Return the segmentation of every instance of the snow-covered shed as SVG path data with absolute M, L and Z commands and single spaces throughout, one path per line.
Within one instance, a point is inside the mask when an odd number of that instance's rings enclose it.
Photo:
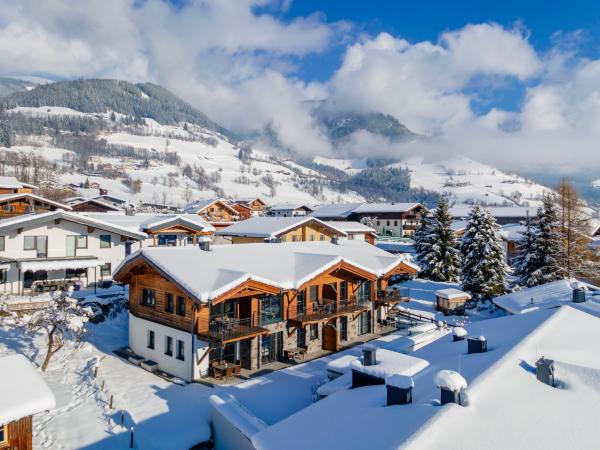
M 471 299 L 471 295 L 458 289 L 451 288 L 437 290 L 435 293 L 436 299 L 436 309 L 447 315 L 464 315 L 465 311 L 465 303 Z

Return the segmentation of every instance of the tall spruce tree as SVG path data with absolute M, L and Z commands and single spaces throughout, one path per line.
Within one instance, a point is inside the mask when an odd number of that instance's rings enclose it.
M 448 204 L 446 199 L 442 198 L 439 202 L 436 210 L 433 216 L 423 221 L 423 225 L 416 239 L 415 247 L 418 257 L 418 262 L 421 267 L 421 271 L 423 275 L 434 280 L 447 282 L 458 281 L 460 270 L 460 256 L 451 226 L 452 222 L 452 218 L 448 211 Z
M 543 202 L 543 207 L 538 210 L 538 228 L 531 251 L 530 261 L 528 269 L 528 274 L 525 280 L 525 285 L 531 287 L 566 278 L 568 276 L 568 272 L 562 264 L 563 246 L 561 232 L 561 228 L 556 209 L 554 205 L 555 199 L 553 195 L 545 195 Z
M 519 244 L 519 253 L 514 260 L 513 273 L 517 278 L 516 284 L 520 286 L 528 286 L 531 274 L 537 269 L 533 251 L 538 231 L 537 227 L 528 220 L 527 222 L 525 231 L 522 233 L 522 237 Z
M 461 276 L 463 289 L 469 292 L 477 299 L 485 299 L 506 293 L 507 284 L 506 280 L 507 268 L 505 262 L 505 255 L 501 238 L 498 231 L 498 226 L 493 216 L 486 210 L 482 210 L 479 206 L 475 206 L 469 215 L 467 228 L 462 238 L 460 248 L 462 257 Z

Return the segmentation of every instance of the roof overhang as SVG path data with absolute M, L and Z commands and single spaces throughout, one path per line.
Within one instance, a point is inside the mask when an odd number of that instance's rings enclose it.
M 24 199 L 32 200 L 65 210 L 71 210 L 70 206 L 55 201 L 30 193 L 19 193 L 15 194 L 8 194 L 0 196 L 0 203 L 4 203 Z
M 16 262 L 20 270 L 25 271 L 50 270 L 77 269 L 82 269 L 101 266 L 105 264 L 104 261 L 96 257 L 91 256 L 89 257 L 75 257 L 71 258 L 67 257 L 47 258 L 38 258 L 18 259 Z

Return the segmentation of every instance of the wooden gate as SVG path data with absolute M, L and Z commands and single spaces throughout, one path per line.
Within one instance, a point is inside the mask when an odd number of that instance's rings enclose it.
M 337 351 L 339 350 L 339 338 L 336 327 L 332 324 L 324 324 L 322 332 L 322 350 Z

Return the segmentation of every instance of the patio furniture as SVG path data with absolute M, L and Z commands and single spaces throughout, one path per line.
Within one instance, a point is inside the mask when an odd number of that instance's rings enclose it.
M 234 373 L 237 377 L 241 376 L 241 365 L 239 364 L 235 364 L 234 367 Z

